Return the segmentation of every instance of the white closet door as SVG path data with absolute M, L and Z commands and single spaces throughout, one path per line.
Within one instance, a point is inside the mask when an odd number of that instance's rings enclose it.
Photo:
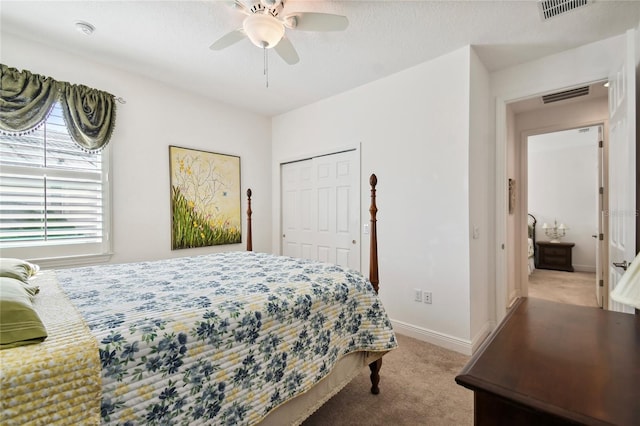
M 332 263 L 358 270 L 360 269 L 360 184 L 359 151 L 353 150 L 281 165 L 282 187 L 282 251 L 284 255 Z
M 310 259 L 314 259 L 313 253 L 315 252 L 314 241 L 316 232 L 314 225 L 312 200 L 314 199 L 315 183 L 312 160 L 306 160 L 282 165 L 281 175 L 282 183 L 281 195 L 282 205 L 282 254 L 287 256 Z

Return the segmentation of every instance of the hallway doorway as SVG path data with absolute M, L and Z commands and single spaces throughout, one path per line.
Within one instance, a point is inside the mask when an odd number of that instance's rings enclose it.
M 527 214 L 534 216 L 537 222 L 533 229 L 535 233 L 535 268 L 531 268 L 526 285 L 528 296 L 567 303 L 597 307 L 602 307 L 602 297 L 599 286 L 602 278 L 602 267 L 599 263 L 603 246 L 599 236 L 604 233 L 601 220 L 602 202 L 599 188 L 603 187 L 601 126 L 590 126 L 529 135 L 526 140 L 527 198 Z
M 541 96 L 535 96 L 506 104 L 509 119 L 507 147 L 507 177 L 515 181 L 515 194 L 514 209 L 506 216 L 508 246 L 513 249 L 507 250 L 506 267 L 507 277 L 506 284 L 507 306 L 511 305 L 517 298 L 528 296 L 529 257 L 527 221 L 529 211 L 528 200 L 528 138 L 572 129 L 576 132 L 580 129 L 603 125 L 602 140 L 603 144 L 602 155 L 603 170 L 599 177 L 606 177 L 608 161 L 606 157 L 608 128 L 608 90 L 604 85 L 604 81 L 596 81 L 588 85 L 585 94 L 558 101 L 545 103 Z M 591 235 L 597 235 L 598 228 L 594 226 L 586 230 L 573 218 L 563 219 L 557 211 L 542 211 L 542 216 L 538 219 L 537 242 L 550 241 L 542 229 L 545 221 L 549 227 L 553 227 L 555 222 L 559 225 L 564 221 L 571 238 L 580 238 L 580 244 L 575 248 L 578 261 L 576 265 L 579 272 L 596 272 L 592 262 L 586 263 L 580 259 L 582 250 L 589 245 L 593 246 L 596 242 Z M 542 175 L 553 161 L 564 162 L 565 171 L 568 177 L 574 167 L 572 155 L 567 157 L 562 153 L 542 153 Z M 541 191 L 563 186 L 568 178 L 552 175 L 556 181 L 545 181 Z M 594 172 L 594 178 L 588 178 L 594 191 L 598 189 Z M 608 203 L 606 190 L 601 199 L 604 206 Z M 606 250 L 604 250 L 598 264 L 606 261 Z M 597 212 L 595 207 L 589 210 L 594 218 Z M 565 195 L 571 194 L 573 189 L 564 189 Z M 597 192 L 589 198 L 595 203 Z M 605 223 L 602 237 L 606 236 L 607 232 Z M 602 285 L 607 284 L 605 275 Z M 583 265 L 592 265 L 588 270 Z M 569 243 L 577 242 L 564 239 Z M 595 136 L 596 132 L 590 133 Z

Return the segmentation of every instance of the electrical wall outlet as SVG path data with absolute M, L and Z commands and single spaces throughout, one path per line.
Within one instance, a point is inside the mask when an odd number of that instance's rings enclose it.
M 428 291 L 423 291 L 423 293 L 422 297 L 425 304 L 431 304 L 432 302 L 432 293 Z
M 418 302 L 422 302 L 423 298 L 422 291 L 421 289 L 414 289 L 414 301 Z

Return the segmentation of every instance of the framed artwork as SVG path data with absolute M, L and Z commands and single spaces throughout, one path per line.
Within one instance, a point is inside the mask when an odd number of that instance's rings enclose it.
M 516 182 L 515 180 L 510 178 L 508 181 L 509 200 L 508 204 L 509 214 L 513 214 L 514 212 L 516 200 Z
M 172 250 L 216 245 L 241 243 L 240 157 L 174 146 L 169 146 L 171 198 L 171 238 Z

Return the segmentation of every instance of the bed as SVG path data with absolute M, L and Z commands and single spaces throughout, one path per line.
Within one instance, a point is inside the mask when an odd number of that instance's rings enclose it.
M 371 374 L 371 392 L 377 395 L 383 354 L 398 347 L 391 324 L 377 295 L 378 279 L 375 187 L 378 179 L 371 175 L 371 224 L 370 279 L 340 266 L 254 252 L 228 252 L 156 261 L 104 265 L 40 272 L 26 280 L 28 286 L 40 288 L 32 304 L 49 334 L 43 342 L 0 350 L 0 425 L 186 424 L 299 424 L 368 366 Z M 247 222 L 251 223 L 250 190 Z M 249 230 L 246 247 L 252 246 Z
M 528 271 L 529 275 L 535 270 L 536 260 L 536 235 L 535 237 L 536 230 L 536 226 L 537 220 L 532 214 L 528 214 L 528 244 L 527 248 L 528 264 Z

